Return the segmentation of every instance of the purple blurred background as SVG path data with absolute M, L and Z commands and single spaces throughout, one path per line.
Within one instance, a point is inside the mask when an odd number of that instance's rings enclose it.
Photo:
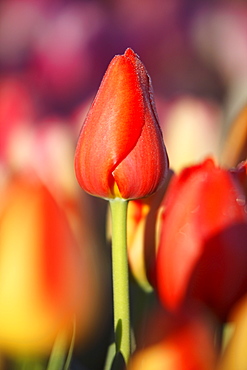
M 35 118 L 41 118 L 54 113 L 67 117 L 82 103 L 92 98 L 110 61 L 115 54 L 121 54 L 130 46 L 141 58 L 151 75 L 156 95 L 168 100 L 183 94 L 190 94 L 216 101 L 235 114 L 247 97 L 246 85 L 247 73 L 247 5 L 245 1 L 169 0 L 107 0 L 103 1 L 27 0 L 2 0 L 0 6 L 0 70 L 1 86 L 8 78 L 14 79 L 21 83 L 30 95 L 34 106 Z

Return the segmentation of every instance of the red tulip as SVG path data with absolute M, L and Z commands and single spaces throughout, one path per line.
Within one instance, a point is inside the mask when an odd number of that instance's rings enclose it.
M 229 171 L 217 167 L 212 160 L 208 159 L 202 164 L 185 169 L 181 174 L 173 179 L 164 200 L 165 206 L 162 217 L 161 234 L 158 250 L 157 261 L 157 287 L 160 298 L 164 305 L 170 309 L 177 309 L 190 299 L 198 299 L 206 304 L 224 320 L 233 304 L 247 291 L 247 271 L 246 267 L 247 255 L 247 221 L 245 197 L 240 185 Z
M 150 79 L 141 61 L 131 49 L 127 49 L 124 55 L 118 55 L 113 58 L 106 72 L 92 106 L 82 127 L 76 151 L 75 162 L 76 176 L 81 187 L 91 194 L 108 199 L 118 197 L 129 199 L 145 197 L 155 192 L 164 181 L 168 167 L 168 160 L 152 96 L 152 87 Z

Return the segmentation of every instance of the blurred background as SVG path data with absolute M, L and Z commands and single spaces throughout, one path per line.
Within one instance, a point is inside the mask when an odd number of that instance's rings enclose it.
M 74 127 L 76 135 L 108 64 L 115 54 L 121 54 L 130 46 L 140 57 L 152 78 L 158 110 L 165 136 L 170 122 L 181 120 L 183 124 L 186 119 L 197 121 L 192 126 L 192 131 L 202 124 L 214 126 L 215 135 L 208 151 L 215 152 L 218 138 L 218 129 L 220 124 L 228 125 L 246 101 L 247 95 L 247 1 L 235 0 L 165 0 L 87 0 L 2 0 L 0 6 L 0 112 L 1 146 L 6 146 L 7 137 L 15 125 L 27 120 L 36 124 L 52 116 L 60 117 L 66 123 Z M 167 143 L 169 153 L 170 141 L 170 136 Z
M 90 209 L 101 243 L 104 238 L 105 202 L 97 199 L 85 199 L 86 195 L 79 189 L 74 176 L 73 163 L 74 151 L 80 128 L 105 71 L 114 54 L 123 54 L 127 47 L 131 47 L 140 57 L 152 79 L 156 104 L 172 168 L 178 171 L 184 166 L 195 162 L 210 154 L 219 159 L 223 143 L 232 121 L 247 101 L 247 1 L 241 0 L 81 0 L 1 0 L 0 5 L 0 187 L 7 184 L 10 173 L 34 170 L 57 198 L 72 199 L 75 203 L 80 199 L 83 211 Z

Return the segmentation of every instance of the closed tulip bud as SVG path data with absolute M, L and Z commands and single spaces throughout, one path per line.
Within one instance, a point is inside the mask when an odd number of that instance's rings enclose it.
M 161 132 L 153 99 L 151 82 L 144 66 L 138 57 L 131 49 L 127 49 L 124 55 L 118 55 L 113 58 L 106 72 L 92 106 L 82 127 L 77 146 L 75 158 L 75 169 L 77 178 L 81 187 L 90 194 L 108 199 L 119 197 L 125 199 L 135 199 L 147 196 L 155 192 L 164 182 L 168 168 L 168 159 Z
M 0 350 L 12 356 L 49 354 L 56 338 L 62 332 L 70 340 L 74 321 L 76 318 L 77 334 L 83 338 L 89 334 L 94 318 L 96 300 L 94 294 L 95 282 L 92 261 L 78 246 L 78 241 L 74 234 L 65 214 L 46 187 L 36 178 L 27 176 L 23 178 L 13 180 L 4 193 L 0 218 Z
M 164 209 L 161 222 L 161 233 L 158 250 L 156 267 L 157 271 L 157 288 L 161 300 L 166 307 L 172 310 L 178 309 L 185 303 L 192 300 L 199 300 L 207 305 L 224 321 L 229 311 L 236 301 L 246 292 L 247 278 L 246 260 L 247 256 L 247 221 L 245 197 L 240 185 L 229 171 L 217 167 L 211 159 L 207 159 L 201 164 L 187 168 L 178 176 L 173 179 L 164 200 Z

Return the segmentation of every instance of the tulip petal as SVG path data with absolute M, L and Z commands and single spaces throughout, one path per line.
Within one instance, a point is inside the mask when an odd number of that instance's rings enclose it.
M 131 49 L 127 49 L 124 55 L 118 55 L 113 58 L 106 72 L 94 101 L 82 128 L 78 142 L 75 158 L 75 169 L 78 181 L 82 188 L 91 194 L 105 198 L 121 197 L 125 199 L 143 197 L 148 195 L 156 190 L 159 184 L 163 182 L 168 164 L 168 160 L 165 149 L 160 128 L 158 123 L 156 110 L 153 102 L 151 82 L 144 66 L 137 56 Z

